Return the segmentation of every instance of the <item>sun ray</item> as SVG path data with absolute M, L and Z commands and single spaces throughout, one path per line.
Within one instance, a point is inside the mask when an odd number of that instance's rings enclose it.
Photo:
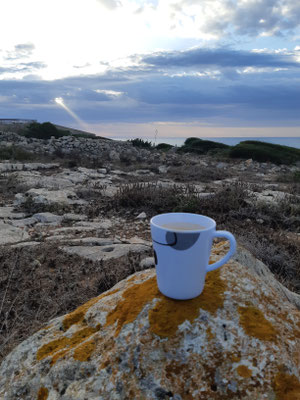
M 84 122 L 64 103 L 64 101 L 62 97 L 56 97 L 54 100 L 56 104 L 57 104 L 60 106 L 72 116 L 75 120 L 81 127 L 82 129 L 86 131 L 90 131 L 90 129 L 89 125 Z

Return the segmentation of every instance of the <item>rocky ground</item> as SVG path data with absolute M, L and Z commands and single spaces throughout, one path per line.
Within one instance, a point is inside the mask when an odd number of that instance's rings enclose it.
M 229 161 L 206 156 L 179 155 L 173 150 L 166 152 L 139 150 L 129 145 L 111 141 L 97 141 L 102 151 L 95 159 L 96 149 L 89 158 L 89 151 L 63 154 L 62 150 L 64 143 L 75 141 L 69 138 L 57 140 L 61 147 L 35 140 L 34 149 L 27 146 L 26 151 L 36 151 L 44 146 L 48 149 L 52 146 L 55 150 L 35 157 L 31 162 L 0 162 L 0 358 L 7 354 L 15 345 L 38 329 L 51 318 L 68 312 L 92 297 L 101 293 L 132 273 L 153 266 L 149 221 L 152 216 L 160 212 L 177 211 L 196 212 L 211 216 L 217 221 L 217 228 L 231 231 L 243 245 L 268 266 L 278 280 L 292 290 L 300 294 L 300 187 L 293 177 L 299 166 L 277 166 L 272 164 L 235 160 Z M 8 143 L 14 136 L 5 134 L 2 143 Z M 91 139 L 75 139 L 80 143 Z

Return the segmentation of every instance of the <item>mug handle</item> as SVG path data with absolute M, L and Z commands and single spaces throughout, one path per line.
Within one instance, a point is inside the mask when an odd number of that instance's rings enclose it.
M 215 237 L 219 237 L 226 238 L 229 240 L 230 244 L 230 248 L 226 255 L 215 263 L 208 265 L 206 272 L 209 272 L 214 270 L 220 267 L 228 261 L 235 252 L 236 250 L 236 241 L 234 237 L 230 232 L 226 231 L 215 231 L 213 235 Z

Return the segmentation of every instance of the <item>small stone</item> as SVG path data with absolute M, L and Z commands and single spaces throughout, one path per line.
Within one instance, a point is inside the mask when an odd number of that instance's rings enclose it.
M 216 166 L 217 169 L 227 169 L 225 168 L 229 165 L 227 163 L 223 162 L 219 162 Z
M 47 224 L 50 223 L 56 223 L 58 224 L 62 222 L 63 217 L 61 216 L 56 215 L 49 212 L 45 212 L 43 213 L 37 213 L 33 215 L 33 218 L 37 220 L 39 222 Z
M 168 172 L 168 167 L 166 165 L 162 165 L 158 167 L 158 170 L 160 174 L 164 174 Z
M 145 212 L 141 212 L 136 218 L 137 219 L 143 219 L 147 218 L 147 216 Z
M 149 257 L 142 259 L 140 263 L 140 267 L 144 269 L 155 267 L 155 262 L 153 257 Z

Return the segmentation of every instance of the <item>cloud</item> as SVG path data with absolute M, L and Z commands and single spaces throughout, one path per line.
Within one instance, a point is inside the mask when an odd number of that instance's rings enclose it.
M 270 67 L 274 68 L 283 67 L 300 67 L 300 63 L 296 61 L 293 55 L 276 54 L 241 51 L 223 48 L 216 49 L 202 48 L 183 51 L 163 52 L 157 53 L 150 56 L 145 56 L 141 59 L 144 63 L 160 67 L 196 67 L 207 66 L 230 67 Z
M 47 67 L 48 66 L 44 63 L 39 61 L 33 61 L 35 62 L 19 63 L 12 66 L 2 67 L 0 67 L 0 75 L 6 73 L 12 74 L 21 72 L 24 73 L 30 72 L 42 69 Z
M 237 34 L 256 36 L 263 33 L 266 35 L 283 35 L 285 31 L 292 31 L 300 26 L 300 3 L 293 0 L 249 0 L 245 1 L 241 1 L 232 16 L 232 23 Z
M 222 39 L 229 37 L 235 39 L 237 35 L 252 37 L 267 36 L 283 36 L 288 33 L 296 31 L 300 26 L 300 2 L 293 0 L 187 0 L 160 0 L 156 9 L 157 13 L 156 16 L 158 22 L 162 22 L 158 29 L 163 29 L 163 25 L 174 31 L 178 35 L 186 37 L 197 37 L 201 40 Z M 147 13 L 147 7 L 144 12 Z
M 188 123 L 200 120 L 208 124 L 239 125 L 263 125 L 278 126 L 283 124 L 300 125 L 299 111 L 300 97 L 299 64 L 294 60 L 292 51 L 290 56 L 284 52 L 273 53 L 240 51 L 222 48 L 212 50 L 198 49 L 182 52 L 171 52 L 159 53 L 142 57 L 142 61 L 151 63 L 126 68 L 112 69 L 102 74 L 86 76 L 79 76 L 49 81 L 38 80 L 36 76 L 31 80 L 0 80 L 0 94 L 8 100 L 0 103 L 0 114 L 8 118 L 14 109 L 19 116 L 67 124 L 70 118 L 63 109 L 55 104 L 54 99 L 58 97 L 63 98 L 65 104 L 83 120 L 88 123 L 114 123 L 118 122 L 151 123 L 155 121 L 175 121 Z M 227 72 L 242 69 L 248 64 L 252 65 L 252 73 L 241 73 L 235 81 Z M 198 69 L 204 69 L 207 73 L 193 73 Z M 221 72 L 218 74 L 212 73 L 217 69 Z M 284 69 L 276 68 L 285 65 Z
M 111 9 L 115 9 L 121 5 L 121 3 L 119 1 L 115 0 L 97 0 L 99 3 L 108 9 L 113 10 Z
M 5 60 L 14 60 L 22 58 L 27 58 L 31 56 L 32 55 L 35 48 L 35 45 L 32 43 L 21 43 L 23 44 L 18 44 L 14 46 L 14 50 L 8 52 L 6 58 L 5 56 Z

